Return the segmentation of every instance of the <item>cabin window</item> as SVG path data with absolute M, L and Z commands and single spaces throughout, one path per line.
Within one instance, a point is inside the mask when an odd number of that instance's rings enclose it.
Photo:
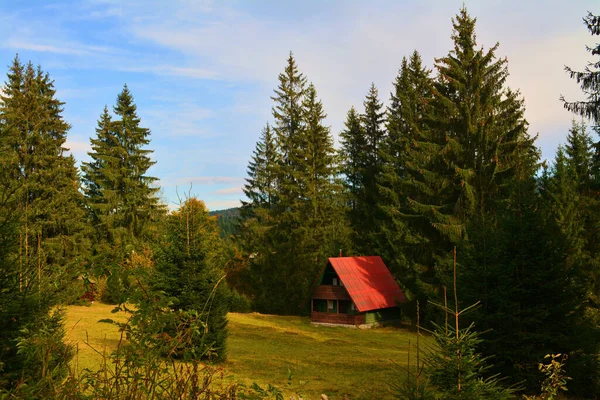
M 328 300 L 327 302 L 328 312 L 331 313 L 337 313 L 337 302 L 334 300 Z
M 347 300 L 339 300 L 338 303 L 338 312 L 341 314 L 346 314 L 350 313 L 350 307 L 351 301 Z
M 335 276 L 332 280 L 332 285 L 334 286 L 338 286 L 338 278 L 336 277 Z
M 320 312 L 327 312 L 327 301 L 322 299 L 313 299 L 313 310 L 311 311 Z
M 352 311 L 356 311 L 356 307 L 354 303 L 352 301 L 350 308 Z

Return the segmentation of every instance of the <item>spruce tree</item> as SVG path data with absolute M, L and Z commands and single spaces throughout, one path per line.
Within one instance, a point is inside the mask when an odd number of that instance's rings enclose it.
M 330 129 L 324 125 L 325 115 L 321 101 L 317 97 L 316 89 L 311 83 L 307 90 L 303 105 L 305 116 L 305 139 L 304 168 L 305 174 L 302 179 L 306 181 L 305 199 L 302 201 L 305 217 L 302 229 L 306 238 L 304 251 L 307 263 L 313 267 L 304 272 L 309 286 L 327 258 L 336 254 L 338 249 L 344 248 L 348 249 L 347 228 L 344 219 L 345 210 L 342 195 L 342 185 L 338 177 L 338 167 Z
M 386 133 L 384 129 L 385 114 L 376 86 L 372 84 L 364 101 L 364 112 L 361 116 L 361 122 L 363 127 L 366 143 L 364 155 L 364 163 L 361 200 L 356 213 L 356 225 L 352 227 L 357 235 L 354 239 L 354 245 L 359 253 L 367 255 L 374 254 L 375 246 L 379 233 L 378 224 L 382 217 L 379 212 L 378 206 L 379 202 L 379 193 L 377 185 L 383 165 L 381 152 Z
M 379 198 L 379 207 L 383 216 L 379 226 L 381 234 L 377 244 L 378 253 L 382 255 L 390 269 L 401 283 L 410 300 L 420 300 L 424 304 L 426 288 L 421 278 L 427 269 L 419 256 L 425 249 L 414 246 L 425 241 L 412 224 L 413 217 L 407 199 L 414 194 L 409 183 L 418 172 L 417 168 L 423 165 L 417 145 L 428 129 L 426 117 L 430 112 L 430 105 L 433 94 L 433 82 L 430 71 L 423 64 L 419 53 L 415 50 L 409 60 L 403 58 L 399 73 L 394 83 L 394 87 L 387 112 L 387 133 L 380 152 L 383 163 L 381 174 L 378 180 Z M 411 311 L 415 309 L 412 301 L 406 309 Z
M 508 197 L 505 189 L 509 181 L 516 176 L 521 159 L 535 157 L 534 141 L 526 135 L 527 124 L 523 116 L 523 103 L 518 94 L 504 86 L 508 73 L 505 59 L 497 59 L 495 54 L 498 44 L 486 51 L 477 48 L 475 37 L 475 21 L 463 8 L 453 21 L 453 33 L 454 49 L 445 57 L 435 60 L 438 76 L 434 86 L 430 111 L 427 117 L 427 131 L 417 141 L 413 154 L 411 167 L 415 172 L 407 182 L 408 202 L 415 219 L 414 224 L 430 250 L 424 253 L 433 257 L 422 261 L 438 269 L 438 279 L 447 276 L 447 254 L 455 244 L 468 239 L 467 227 L 472 224 L 481 235 L 482 244 L 480 264 L 485 277 L 486 235 L 493 225 L 494 207 Z
M 275 214 L 277 202 L 277 191 L 276 168 L 279 161 L 279 154 L 271 126 L 267 123 L 258 141 L 247 169 L 248 176 L 243 190 L 247 200 L 242 200 L 239 223 L 239 238 L 242 248 L 248 253 L 253 288 L 259 293 L 265 285 L 263 278 L 273 272 L 268 270 L 272 264 L 271 237 L 275 223 Z
M 568 138 L 569 143 L 566 147 L 571 167 L 576 169 L 579 186 L 578 191 L 584 203 L 585 215 L 585 250 L 589 256 L 587 264 L 590 274 L 588 278 L 593 288 L 589 297 L 589 306 L 595 309 L 596 318 L 600 319 L 600 299 L 598 295 L 600 288 L 600 261 L 597 255 L 600 254 L 600 222 L 597 211 L 600 200 L 600 140 L 592 143 L 590 149 L 585 148 L 589 145 L 589 138 L 584 132 L 577 134 L 578 130 L 574 128 Z M 596 134 L 600 134 L 600 59 L 589 63 L 583 71 L 575 71 L 569 67 L 565 67 L 566 73 L 579 84 L 586 100 L 570 102 L 560 96 L 565 108 L 585 118 L 589 119 Z M 600 16 L 589 13 L 583 19 L 584 24 L 592 36 L 600 36 Z M 593 56 L 600 57 L 600 43 L 596 43 L 593 47 L 585 47 Z M 591 157 L 586 153 L 587 151 L 591 152 Z M 582 126 L 580 131 L 586 131 Z M 587 171 L 589 167 L 589 178 Z
M 276 197 L 277 201 L 272 206 L 269 223 L 273 225 L 268 231 L 267 246 L 258 255 L 254 248 L 250 253 L 259 258 L 253 261 L 253 277 L 257 282 L 255 304 L 259 311 L 277 313 L 295 313 L 299 311 L 302 283 L 297 280 L 304 267 L 297 261 L 298 245 L 301 241 L 299 235 L 304 217 L 300 202 L 305 195 L 306 181 L 302 179 L 304 175 L 304 148 L 305 142 L 303 101 L 307 89 L 305 76 L 299 71 L 294 56 L 290 53 L 283 73 L 278 76 L 279 84 L 272 97 L 273 103 L 272 112 L 274 119 L 273 129 L 275 138 L 275 146 L 278 151 L 277 161 L 274 170 L 274 176 L 277 183 Z
M 125 84 L 113 109 L 116 118 L 111 118 L 106 107 L 101 115 L 96 131 L 97 137 L 91 140 L 92 151 L 88 153 L 93 160 L 82 164 L 84 189 L 91 219 L 96 225 L 97 242 L 95 248 L 95 263 L 101 274 L 109 274 L 109 288 L 106 300 L 114 302 L 121 300 L 122 285 L 127 284 L 118 277 L 119 266 L 132 249 L 142 246 L 151 235 L 153 219 L 163 211 L 157 196 L 158 188 L 152 185 L 157 179 L 147 175 L 148 169 L 155 163 L 149 156 L 153 152 L 145 147 L 150 143 L 150 130 L 140 126 L 141 121 L 137 114 L 137 108 L 130 92 Z
M 590 119 L 597 125 L 600 120 L 600 59 L 595 62 L 590 62 L 584 71 L 576 71 L 565 65 L 565 70 L 573 80 L 574 78 L 580 86 L 587 99 L 581 101 L 569 102 L 562 95 L 561 98 L 565 108 L 574 113 Z M 589 12 L 583 19 L 584 24 L 592 36 L 600 36 L 600 17 Z M 586 47 L 586 50 L 593 55 L 600 56 L 600 43 L 596 43 L 593 47 Z
M 80 272 L 80 267 L 86 257 L 87 243 L 82 196 L 79 191 L 79 181 L 74 158 L 66 153 L 64 146 L 69 126 L 62 117 L 63 103 L 56 99 L 54 85 L 48 74 L 30 64 L 24 67 L 16 57 L 8 72 L 8 79 L 3 89 L 0 112 L 0 145 L 2 154 L 3 212 L 13 214 L 3 222 L 8 231 L 5 240 L 5 251 L 10 263 L 4 265 L 2 285 L 2 336 L 6 343 L 2 350 L 2 358 L 6 363 L 4 372 L 13 378 L 23 374 L 32 378 L 55 378 L 65 371 L 70 356 L 68 348 L 62 344 L 61 315 L 54 308 L 64 297 L 64 290 Z M 55 368 L 56 375 L 48 376 L 42 366 L 42 353 L 36 344 L 43 338 L 57 345 L 46 353 L 49 368 Z M 11 236 L 9 227 L 16 227 L 18 235 Z M 17 337 L 22 349 L 17 352 Z
M 335 254 L 339 248 L 348 246 L 346 226 L 342 217 L 344 204 L 332 139 L 328 128 L 323 123 L 325 113 L 313 85 L 306 85 L 306 78 L 299 72 L 294 57 L 290 55 L 285 71 L 279 75 L 279 84 L 274 96 L 273 117 L 274 144 L 270 145 L 271 138 L 265 134 L 259 143 L 248 169 L 249 175 L 245 191 L 249 199 L 244 205 L 241 234 L 247 246 L 245 250 L 250 260 L 255 296 L 255 307 L 261 312 L 296 314 L 303 311 L 311 284 L 328 256 Z M 261 183 L 267 175 L 270 183 L 266 186 Z
M 353 106 L 348 112 L 344 130 L 340 134 L 340 164 L 341 172 L 344 177 L 344 185 L 348 198 L 349 212 L 348 217 L 351 226 L 357 226 L 362 202 L 362 195 L 364 191 L 363 185 L 365 168 L 366 139 L 359 115 Z
M 224 277 L 224 268 L 226 261 L 226 252 L 216 224 L 216 217 L 211 217 L 203 202 L 195 198 L 189 198 L 178 209 L 167 216 L 164 222 L 157 251 L 157 272 L 154 288 L 171 298 L 174 310 L 195 310 L 206 325 L 206 331 L 194 344 L 197 357 L 207 357 L 216 361 L 226 360 L 227 318 L 229 294 Z

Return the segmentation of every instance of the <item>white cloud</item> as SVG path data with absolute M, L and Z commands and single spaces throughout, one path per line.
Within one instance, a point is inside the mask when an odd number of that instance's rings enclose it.
M 193 176 L 191 177 L 184 177 L 176 178 L 169 182 L 166 182 L 167 179 L 161 180 L 161 186 L 175 186 L 198 185 L 206 185 L 229 184 L 241 184 L 245 179 L 240 177 L 222 176 Z
M 178 76 L 197 79 L 219 79 L 219 74 L 218 72 L 202 68 L 185 67 L 181 67 L 165 65 L 149 65 L 137 67 L 122 67 L 115 65 L 115 69 L 127 72 L 133 72 L 152 73 L 158 75 Z
M 42 43 L 20 39 L 8 39 L 3 44 L 4 47 L 19 50 L 26 50 L 38 52 L 45 52 L 57 54 L 68 55 L 87 56 L 99 53 L 105 53 L 110 52 L 113 50 L 107 47 L 84 45 L 79 43 L 61 44 Z
M 206 200 L 205 203 L 207 207 L 210 211 L 213 211 L 225 209 L 237 207 L 241 207 L 241 202 L 238 200 Z
M 184 136 L 213 137 L 218 135 L 206 125 L 206 120 L 214 119 L 217 114 L 216 110 L 190 103 L 177 102 L 176 104 L 161 105 L 146 109 L 141 111 L 144 123 L 152 127 L 153 131 L 159 131 L 164 138 L 176 136 Z
M 312 6 L 316 9 L 313 18 L 281 21 L 265 15 L 256 16 L 222 7 L 209 11 L 192 8 L 188 2 L 173 3 L 174 14 L 188 16 L 183 22 L 175 18 L 143 19 L 131 26 L 132 32 L 138 37 L 184 54 L 190 62 L 190 68 L 197 66 L 217 71 L 223 80 L 259 82 L 262 86 L 255 93 L 266 98 L 277 84 L 276 75 L 282 71 L 289 50 L 293 50 L 301 70 L 315 84 L 329 116 L 328 121 L 335 136 L 342 128 L 347 110 L 353 105 L 360 109 L 365 95 L 372 81 L 378 86 L 381 100 L 387 102 L 402 56 L 410 54 L 415 47 L 421 52 L 425 63 L 432 66 L 434 57 L 444 56 L 451 48 L 451 18 L 460 8 L 461 2 L 433 2 L 436 7 L 402 3 L 385 3 L 378 7 L 360 3 L 336 2 L 337 17 L 319 16 L 318 11 L 327 5 Z M 498 17 L 498 8 L 511 9 L 521 6 L 516 2 L 483 4 L 474 2 L 468 6 L 473 15 L 478 17 L 477 31 L 479 42 L 487 47 L 499 41 L 498 57 L 509 56 L 510 85 L 521 91 L 526 100 L 527 115 L 532 133 L 540 132 L 542 136 L 555 134 L 557 125 L 568 126 L 571 116 L 563 109 L 557 97 L 561 94 L 577 97 L 578 89 L 563 71 L 563 63 L 581 64 L 587 55 L 582 47 L 588 33 L 577 24 L 578 16 L 569 24 L 555 22 L 565 18 L 566 11 L 573 13 L 571 5 L 557 3 L 554 11 L 548 10 L 545 18 L 530 25 L 506 29 L 511 23 L 520 24 L 524 22 L 522 13 L 514 12 Z M 551 22 L 557 31 L 539 30 Z M 238 111 L 251 112 L 251 106 L 241 104 Z
M 224 195 L 243 194 L 242 188 L 239 186 L 234 186 L 236 187 L 231 187 L 217 190 L 212 193 L 215 195 Z
M 67 138 L 64 148 L 65 147 L 69 149 L 69 153 L 73 154 L 76 160 L 80 161 L 88 158 L 87 154 L 91 149 L 89 140 L 78 140 L 80 139 L 75 140 Z

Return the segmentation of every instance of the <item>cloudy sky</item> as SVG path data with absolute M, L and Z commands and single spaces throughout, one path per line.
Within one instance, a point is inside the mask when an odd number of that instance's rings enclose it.
M 431 68 L 435 57 L 445 56 L 451 48 L 451 19 L 464 3 L 477 21 L 477 43 L 487 48 L 500 42 L 498 55 L 509 59 L 510 87 L 520 90 L 525 99 L 531 134 L 537 134 L 543 157 L 551 160 L 559 143 L 563 142 L 573 116 L 563 109 L 558 99 L 561 94 L 572 100 L 581 96 L 577 85 L 564 74 L 564 64 L 580 69 L 591 59 L 584 46 L 595 43 L 580 20 L 587 11 L 600 12 L 597 0 L 494 0 L 314 1 L 242 0 L 234 1 L 138 0 L 26 1 L 0 0 L 0 58 L 3 75 L 17 52 L 22 61 L 38 64 L 54 78 L 59 99 L 66 103 L 64 116 L 72 126 L 67 143 L 78 161 L 85 161 L 96 122 L 105 104 L 111 107 L 125 82 L 134 96 L 144 125 L 152 130 L 151 144 L 157 164 L 149 172 L 160 179 L 164 200 L 174 206 L 179 196 L 189 193 L 205 200 L 211 210 L 238 206 L 247 164 L 263 126 L 271 119 L 271 95 L 289 52 L 293 51 L 301 71 L 314 83 L 328 115 L 327 122 L 335 138 L 342 128 L 346 112 L 353 105 L 359 108 L 372 81 L 386 103 L 402 58 L 417 49 Z

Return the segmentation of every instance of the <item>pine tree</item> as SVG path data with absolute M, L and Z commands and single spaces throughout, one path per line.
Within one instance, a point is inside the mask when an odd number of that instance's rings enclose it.
M 359 218 L 359 210 L 361 209 L 362 195 L 364 191 L 363 185 L 365 168 L 366 139 L 359 115 L 353 106 L 348 112 L 344 130 L 340 134 L 340 145 L 341 172 L 344 177 L 344 185 L 348 196 L 349 212 L 348 218 L 351 226 L 357 226 Z
M 226 261 L 225 247 L 220 239 L 215 217 L 210 216 L 203 202 L 195 198 L 189 198 L 177 210 L 166 217 L 157 254 L 157 276 L 154 288 L 172 298 L 173 308 L 177 310 L 194 310 L 198 312 L 202 321 L 206 323 L 206 333 L 199 338 L 199 342 L 195 343 L 197 356 L 206 356 L 216 361 L 226 360 L 227 319 L 229 292 L 224 281 L 224 268 Z
M 586 253 L 590 256 L 587 261 L 588 270 L 591 271 L 588 282 L 593 283 L 590 287 L 590 306 L 596 309 L 600 309 L 600 299 L 598 295 L 600 288 L 600 261 L 597 256 L 600 251 L 600 222 L 597 211 L 600 200 L 600 141 L 593 142 L 590 148 L 586 149 L 590 144 L 590 139 L 585 133 L 585 129 L 581 127 L 582 134 L 576 134 L 579 130 L 573 128 L 568 138 L 567 150 L 571 167 L 576 168 L 577 176 L 580 185 L 578 189 L 584 203 L 585 212 L 586 246 Z M 593 127 L 597 134 L 600 134 L 600 60 L 588 64 L 584 71 L 575 71 L 568 67 L 564 68 L 571 78 L 576 80 L 586 97 L 583 101 L 568 102 L 561 95 L 561 99 L 565 108 L 583 117 L 590 119 Z M 589 13 L 583 19 L 584 24 L 592 36 L 600 36 L 600 16 Z M 596 43 L 594 47 L 585 47 L 594 56 L 600 56 L 600 43 Z M 591 156 L 585 153 L 591 151 Z M 597 316 L 600 312 L 596 311 Z M 589 168 L 589 177 L 587 176 Z
M 35 343 L 43 337 L 56 342 L 56 348 L 47 352 L 49 358 L 56 357 L 45 366 L 55 367 L 58 374 L 65 372 L 69 356 L 68 347 L 63 345 L 59 313 L 53 311 L 53 307 L 60 301 L 65 288 L 80 272 L 80 266 L 86 257 L 87 243 L 82 196 L 79 191 L 79 180 L 74 158 L 65 154 L 67 149 L 63 147 L 70 127 L 62 118 L 63 103 L 56 99 L 54 85 L 48 74 L 30 64 L 24 66 L 15 58 L 1 97 L 0 121 L 2 156 L 4 162 L 3 175 L 10 194 L 10 207 L 4 210 L 17 216 L 18 236 L 13 244 L 6 247 L 7 251 L 16 247 L 11 270 L 6 271 L 5 289 L 9 290 L 6 309 L 10 317 L 3 325 L 3 337 L 8 345 L 3 350 L 3 360 L 9 360 L 5 368 L 6 373 L 23 373 L 34 378 L 44 374 L 40 352 L 35 352 Z M 24 347 L 18 354 L 15 346 L 17 336 Z M 24 348 L 30 348 L 36 355 L 30 354 Z M 62 354 L 55 355 L 54 350 Z
M 98 122 L 95 139 L 90 139 L 92 151 L 90 154 L 92 161 L 82 163 L 83 180 L 85 185 L 83 189 L 85 195 L 88 200 L 87 204 L 89 208 L 90 216 L 92 224 L 97 227 L 100 225 L 101 208 L 103 204 L 107 204 L 102 192 L 103 186 L 102 174 L 101 173 L 103 169 L 115 169 L 117 166 L 116 161 L 116 157 L 110 157 L 109 150 L 118 146 L 115 137 L 110 132 L 112 118 L 106 105 Z M 107 238 L 108 232 L 104 232 L 103 237 Z M 105 186 L 109 183 L 104 181 Z
M 379 202 L 379 193 L 377 185 L 383 165 L 383 161 L 380 155 L 386 133 L 384 129 L 385 117 L 383 105 L 379 99 L 378 90 L 372 83 L 364 102 L 364 112 L 361 116 L 361 122 L 363 127 L 366 143 L 364 155 L 364 165 L 361 200 L 355 213 L 357 225 L 353 226 L 354 231 L 357 235 L 354 239 L 354 245 L 359 253 L 367 255 L 373 254 L 379 231 L 378 224 L 382 217 L 379 212 L 378 206 Z
M 244 201 L 242 209 L 247 210 L 252 213 L 253 208 L 257 207 L 269 209 L 276 204 L 276 187 L 275 166 L 278 161 L 278 154 L 271 126 L 267 123 L 257 144 L 248 167 L 248 177 L 244 186 L 244 193 L 249 201 Z
M 116 119 L 111 119 L 106 106 L 99 120 L 95 139 L 91 139 L 92 150 L 89 154 L 92 161 L 82 164 L 84 189 L 91 219 L 96 225 L 97 242 L 95 246 L 95 265 L 101 269 L 96 273 L 109 274 L 109 289 L 105 301 L 120 302 L 124 281 L 118 276 L 119 266 L 133 248 L 142 246 L 152 232 L 152 221 L 165 209 L 159 204 L 157 193 L 159 189 L 152 184 L 157 179 L 146 174 L 148 170 L 155 163 L 150 157 L 152 151 L 145 148 L 150 142 L 150 129 L 140 127 L 140 119 L 137 115 L 137 108 L 130 92 L 126 85 L 118 96 L 116 105 L 113 109 Z
M 259 311 L 274 313 L 296 314 L 302 311 L 311 285 L 319 268 L 324 264 L 327 256 L 334 254 L 339 247 L 347 247 L 347 229 L 343 220 L 344 207 L 332 139 L 329 130 L 323 123 L 325 113 L 313 85 L 306 86 L 306 79 L 298 70 L 294 58 L 290 55 L 284 73 L 279 75 L 279 86 L 275 91 L 273 113 L 274 144 L 270 146 L 270 140 L 265 133 L 259 143 L 248 169 L 249 175 L 245 191 L 250 201 L 244 204 L 244 215 L 242 219 L 242 232 L 251 266 L 255 294 L 254 303 Z M 262 183 L 267 176 L 270 183 L 267 188 Z
M 414 245 L 425 241 L 419 235 L 418 230 L 411 227 L 413 216 L 407 202 L 411 188 L 408 183 L 419 172 L 413 167 L 423 165 L 417 157 L 419 150 L 416 145 L 427 132 L 426 117 L 429 113 L 434 81 L 430 78 L 431 71 L 424 67 L 419 53 L 415 50 L 409 60 L 404 58 L 391 95 L 390 105 L 387 111 L 387 134 L 381 147 L 381 157 L 383 161 L 382 172 L 378 180 L 379 198 L 379 207 L 383 216 L 379 226 L 382 234 L 377 244 L 378 253 L 382 255 L 390 269 L 401 283 L 405 291 L 413 301 L 420 299 L 423 305 L 426 291 L 420 276 L 425 270 L 422 265 L 416 264 L 417 256 L 424 250 Z M 415 310 L 414 304 L 409 304 L 406 310 Z
M 303 101 L 306 91 L 306 78 L 299 71 L 294 58 L 290 52 L 285 70 L 278 76 L 279 84 L 272 99 L 274 103 L 272 113 L 275 120 L 274 129 L 277 147 L 281 153 L 276 171 L 278 190 L 280 194 L 278 206 L 280 210 L 289 209 L 297 198 L 301 196 L 303 189 L 298 181 L 300 176 L 305 172 L 301 170 L 303 163 L 302 159 L 304 140 L 304 116 Z
M 252 286 L 258 290 L 264 287 L 263 278 L 273 271 L 268 270 L 272 265 L 271 237 L 275 221 L 275 214 L 277 203 L 277 191 L 276 168 L 279 161 L 279 154 L 271 126 L 267 123 L 255 148 L 247 169 L 248 176 L 243 190 L 247 200 L 242 200 L 239 223 L 239 239 L 244 250 L 249 254 Z
M 284 72 L 279 75 L 279 86 L 274 90 L 272 113 L 275 121 L 273 127 L 277 155 L 273 173 L 276 184 L 275 202 L 271 206 L 268 222 L 260 228 L 268 233 L 262 245 L 249 250 L 252 257 L 253 278 L 256 282 L 255 289 L 256 293 L 255 304 L 259 311 L 277 313 L 295 313 L 299 311 L 302 283 L 297 281 L 297 275 L 302 273 L 301 265 L 296 259 L 298 246 L 301 242 L 299 235 L 304 216 L 300 205 L 301 199 L 305 198 L 306 181 L 301 178 L 305 175 L 304 167 L 305 125 L 303 103 L 306 90 L 306 78 L 299 71 L 294 58 L 290 52 Z
M 327 258 L 333 254 L 342 246 L 349 246 L 344 222 L 344 210 L 342 198 L 342 185 L 338 178 L 338 169 L 333 140 L 329 128 L 322 124 L 326 116 L 321 102 L 317 97 L 316 88 L 311 84 L 308 88 L 303 105 L 305 110 L 305 130 L 306 140 L 304 160 L 305 164 L 306 194 L 307 199 L 304 203 L 306 219 L 303 228 L 307 234 L 306 252 L 307 260 L 312 266 L 312 270 L 307 271 L 309 281 L 317 273 Z
M 590 119 L 597 125 L 600 120 L 600 60 L 594 62 L 590 62 L 584 71 L 576 71 L 565 65 L 565 70 L 573 80 L 574 78 L 579 85 L 586 96 L 587 100 L 581 101 L 569 102 L 561 95 L 561 99 L 566 109 L 577 114 Z M 587 16 L 582 20 L 592 36 L 600 36 L 600 16 L 595 15 L 588 11 Z M 594 47 L 585 47 L 592 55 L 600 55 L 600 43 L 597 43 Z
M 518 93 L 504 87 L 508 73 L 505 59 L 497 59 L 495 55 L 498 44 L 486 51 L 477 48 L 475 37 L 475 21 L 463 8 L 453 21 L 453 33 L 454 49 L 445 57 L 435 60 L 438 77 L 434 85 L 430 114 L 426 116 L 428 130 L 417 143 L 413 167 L 416 172 L 408 182 L 409 204 L 413 214 L 417 216 L 415 223 L 430 250 L 424 254 L 431 254 L 434 258 L 423 260 L 422 264 L 433 264 L 438 271 L 439 279 L 447 275 L 447 254 L 454 244 L 468 239 L 467 226 L 473 226 L 481 239 L 480 264 L 485 277 L 486 234 L 493 228 L 494 208 L 509 196 L 505 188 L 518 172 L 518 166 L 522 159 L 536 157 L 532 139 L 526 135 L 527 124 L 523 116 L 523 103 Z

